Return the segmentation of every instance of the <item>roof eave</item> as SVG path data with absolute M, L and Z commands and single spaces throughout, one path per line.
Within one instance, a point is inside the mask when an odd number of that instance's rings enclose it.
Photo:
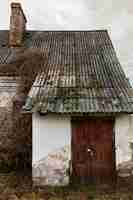
M 40 111 L 26 110 L 22 109 L 21 113 L 25 114 L 29 113 L 33 114 L 34 113 L 38 113 L 42 115 L 54 114 L 61 115 L 77 116 L 115 116 L 122 115 L 126 114 L 125 115 L 129 114 L 133 114 L 133 111 L 128 112 L 130 111 L 116 112 L 50 112 L 48 111 L 44 112 Z

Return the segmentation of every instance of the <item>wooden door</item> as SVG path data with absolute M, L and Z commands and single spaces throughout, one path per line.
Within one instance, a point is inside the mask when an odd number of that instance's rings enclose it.
M 85 119 L 83 120 L 72 120 L 72 179 L 80 182 L 81 183 L 92 183 L 96 184 L 107 183 L 114 181 L 115 175 L 115 159 L 114 148 L 113 131 L 114 121 L 111 119 L 105 120 L 107 119 Z

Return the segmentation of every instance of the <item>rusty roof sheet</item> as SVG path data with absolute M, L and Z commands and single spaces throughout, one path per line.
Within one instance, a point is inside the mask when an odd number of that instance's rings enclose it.
M 128 80 L 125 75 L 116 55 L 116 54 L 109 36 L 106 30 L 98 30 L 96 31 L 27 31 L 25 35 L 24 48 L 39 49 L 45 54 L 47 54 L 47 60 L 44 64 L 43 69 L 38 75 L 29 93 L 24 109 L 31 112 L 38 111 L 42 113 L 83 113 L 87 114 L 94 113 L 133 113 L 133 92 Z M 0 48 L 0 63 L 9 63 L 14 59 L 18 51 L 5 46 Z M 2 46 L 2 42 L 6 41 L 8 32 L 4 34 L 5 40 L 0 40 L 0 46 Z

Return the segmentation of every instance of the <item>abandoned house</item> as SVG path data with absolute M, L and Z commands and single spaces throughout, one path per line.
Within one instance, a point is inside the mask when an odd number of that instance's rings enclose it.
M 6 158 L 12 162 L 13 157 L 20 157 L 21 153 L 24 155 L 22 160 L 23 164 L 26 155 L 31 160 L 31 145 L 32 147 L 32 174 L 34 184 L 41 185 L 66 185 L 72 182 L 76 182 L 88 184 L 91 183 L 98 184 L 115 182 L 117 176 L 126 176 L 122 173 L 118 173 L 118 169 L 120 165 L 133 161 L 133 92 L 129 81 L 126 77 L 117 57 L 107 30 L 77 31 L 30 31 L 26 30 L 26 18 L 19 3 L 11 3 L 11 10 L 10 31 L 0 31 L 0 116 L 0 132 L 1 136 L 0 147 L 1 155 L 0 160 Z M 22 74 L 26 67 L 24 77 L 30 77 L 33 71 L 32 81 L 26 85 L 22 78 Z M 11 158 L 11 152 L 15 153 Z M 31 69 L 30 73 L 26 72 Z M 128 174 L 133 172 L 130 170 Z

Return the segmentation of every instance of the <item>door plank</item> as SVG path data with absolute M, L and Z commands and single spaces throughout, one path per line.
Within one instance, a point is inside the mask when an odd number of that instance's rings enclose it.
M 113 131 L 114 121 L 109 119 L 110 120 L 98 119 L 84 119 L 82 120 L 72 120 L 72 177 L 73 177 L 77 178 L 80 182 L 87 183 L 98 183 L 111 182 L 114 180 L 113 178 L 115 174 L 115 165 L 113 147 Z

